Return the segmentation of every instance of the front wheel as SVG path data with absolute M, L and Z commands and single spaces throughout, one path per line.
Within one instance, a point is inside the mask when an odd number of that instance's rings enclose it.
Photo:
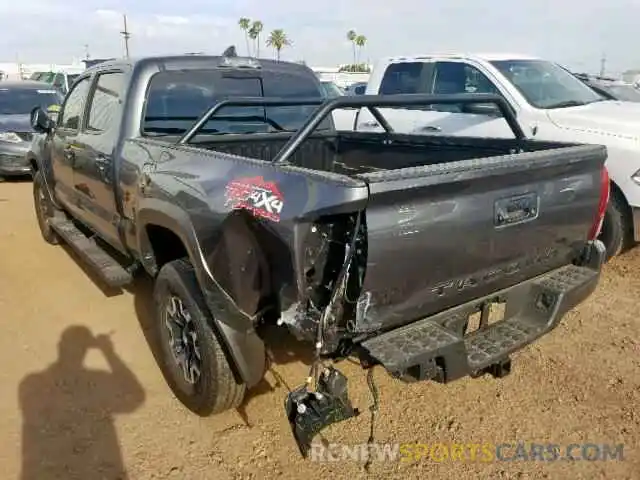
M 35 173 L 33 180 L 33 192 L 35 212 L 39 228 L 43 238 L 48 243 L 54 245 L 59 244 L 59 238 L 50 225 L 50 221 L 56 213 L 56 209 L 44 184 L 43 174 L 39 171 Z
M 620 196 L 612 193 L 605 214 L 601 231 L 598 238 L 602 241 L 606 248 L 607 253 L 606 258 L 607 261 L 618 255 L 629 246 L 631 238 L 631 226 L 626 204 Z
M 192 266 L 188 260 L 182 259 L 167 263 L 161 269 L 155 281 L 154 294 L 154 301 L 156 309 L 156 326 L 161 347 L 162 364 L 161 368 L 167 382 L 174 394 L 188 409 L 201 416 L 205 416 L 224 411 L 239 406 L 244 398 L 246 387 L 244 383 L 239 383 L 236 379 L 226 355 L 211 325 L 212 319 L 203 297 Z

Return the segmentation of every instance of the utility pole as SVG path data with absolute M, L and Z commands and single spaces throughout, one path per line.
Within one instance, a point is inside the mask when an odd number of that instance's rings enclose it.
M 85 59 L 88 60 L 90 59 L 89 49 L 89 45 L 87 44 L 84 45 L 85 51 Z
M 129 59 L 129 39 L 131 35 L 127 28 L 127 18 L 125 13 L 123 16 L 124 28 L 124 30 L 120 32 L 124 40 L 125 52 L 125 57 Z
M 605 76 L 606 58 L 606 53 L 603 53 L 601 58 L 600 65 L 600 77 L 604 77 Z

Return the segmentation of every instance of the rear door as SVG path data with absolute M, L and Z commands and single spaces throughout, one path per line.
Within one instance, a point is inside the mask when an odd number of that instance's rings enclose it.
M 385 95 L 430 93 L 432 88 L 433 70 L 434 63 L 427 60 L 421 60 L 413 62 L 390 63 L 385 71 L 378 92 L 370 92 L 374 94 Z M 427 120 L 426 116 L 419 117 L 418 112 L 423 113 L 429 106 L 414 106 L 398 108 L 379 108 L 380 111 L 393 129 L 400 133 L 411 133 L 419 120 Z M 357 114 L 356 125 L 356 130 L 382 132 L 382 128 L 367 109 L 360 109 Z

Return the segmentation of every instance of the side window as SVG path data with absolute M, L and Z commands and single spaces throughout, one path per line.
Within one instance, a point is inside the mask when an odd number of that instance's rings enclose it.
M 88 76 L 77 83 L 67 96 L 60 116 L 58 122 L 59 127 L 64 129 L 79 130 L 83 114 L 83 110 L 87 96 L 90 84 L 90 79 Z
M 280 72 L 264 72 L 263 77 L 263 87 L 264 97 L 268 97 L 292 99 L 312 99 L 323 100 L 323 93 L 321 84 L 311 76 Z M 267 118 L 286 130 L 298 130 L 319 105 L 301 105 L 299 106 L 291 106 L 269 107 L 265 108 Z M 318 128 L 322 129 L 330 128 L 327 117 Z
M 398 94 L 407 94 L 428 93 L 428 88 L 427 83 L 431 64 L 423 62 L 408 62 L 391 64 L 387 68 L 382 79 L 379 94 L 385 95 Z
M 482 93 L 501 94 L 495 86 L 481 71 L 474 67 L 460 62 L 437 62 L 435 68 L 433 82 L 433 94 L 451 94 Z M 467 110 L 467 104 L 441 104 L 432 106 L 434 110 L 462 113 L 476 113 Z
M 65 87 L 64 76 L 62 73 L 59 73 L 55 75 L 53 83 L 53 86 L 59 89 L 63 89 Z
M 120 112 L 121 100 L 124 87 L 124 74 L 120 72 L 99 74 L 90 102 L 89 119 L 86 127 L 88 132 L 97 133 L 106 132 L 119 125 L 118 116 Z

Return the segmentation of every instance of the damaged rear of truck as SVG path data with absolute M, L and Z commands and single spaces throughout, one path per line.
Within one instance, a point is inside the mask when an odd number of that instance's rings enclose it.
M 327 425 L 358 414 L 348 400 L 346 380 L 334 366 L 323 367 L 325 361 L 355 356 L 366 369 L 380 364 L 395 377 L 408 381 L 431 380 L 442 382 L 489 373 L 501 377 L 510 371 L 510 355 L 555 328 L 565 313 L 586 299 L 597 286 L 605 247 L 596 239 L 609 196 L 605 146 L 573 145 L 526 140 L 506 102 L 493 95 L 436 96 L 400 95 L 391 97 L 367 96 L 338 98 L 322 105 L 297 132 L 260 135 L 205 135 L 200 130 L 224 108 L 248 106 L 296 106 L 305 101 L 240 99 L 223 102 L 210 109 L 171 149 L 171 161 L 156 166 L 154 181 L 167 174 L 172 181 L 188 179 L 204 201 L 197 227 L 203 258 L 217 285 L 258 332 L 262 324 L 276 323 L 289 328 L 299 340 L 308 342 L 317 355 L 306 383 L 288 395 L 285 408 L 301 453 L 306 456 L 312 437 Z M 451 138 L 395 134 L 377 108 L 414 108 L 425 104 L 497 103 L 514 133 L 514 139 Z M 323 128 L 333 109 L 368 107 L 386 131 L 382 133 L 346 132 Z M 250 387 L 263 373 L 251 369 L 248 357 L 262 355 L 255 347 L 240 349 L 237 341 L 228 343 L 232 364 L 239 368 L 244 382 Z M 223 214 L 222 238 L 212 241 L 211 211 Z M 167 146 L 145 141 L 148 155 L 158 159 Z

